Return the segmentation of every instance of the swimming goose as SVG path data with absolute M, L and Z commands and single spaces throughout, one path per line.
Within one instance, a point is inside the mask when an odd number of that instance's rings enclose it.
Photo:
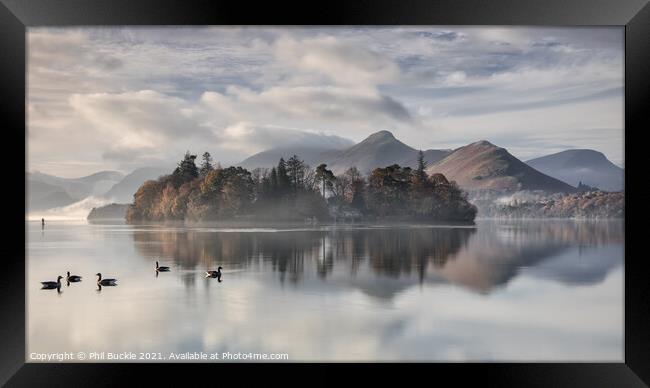
M 80 282 L 82 277 L 77 275 L 70 275 L 70 273 L 71 272 L 67 271 L 67 282 Z
M 49 289 L 60 288 L 61 284 L 60 280 L 64 277 L 60 276 L 58 276 L 57 281 L 49 281 L 41 282 L 43 290 L 44 289 Z
M 156 262 L 156 271 L 170 271 L 170 268 L 166 266 L 159 266 L 159 262 L 157 260 Z
M 96 276 L 98 276 L 97 284 L 101 286 L 115 286 L 116 284 L 117 279 L 102 279 L 102 277 L 101 273 L 97 273 Z
M 218 267 L 218 270 L 215 271 L 213 270 L 206 271 L 206 277 L 221 277 L 221 271 L 222 267 Z

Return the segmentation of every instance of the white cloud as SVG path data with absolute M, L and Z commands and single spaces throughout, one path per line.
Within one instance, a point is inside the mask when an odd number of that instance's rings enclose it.
M 396 80 L 399 75 L 399 70 L 397 65 L 387 57 L 361 46 L 343 42 L 333 36 L 320 36 L 299 41 L 289 37 L 282 37 L 276 42 L 275 51 L 278 59 L 287 66 L 323 75 L 336 83 L 355 86 L 369 86 Z
M 307 142 L 351 139 L 357 142 L 376 130 L 391 129 L 400 140 L 419 147 L 442 148 L 483 138 L 496 138 L 519 157 L 530 154 L 536 146 L 540 154 L 563 147 L 596 147 L 615 161 L 622 162 L 623 82 L 623 36 L 621 28 L 381 27 L 353 28 L 324 27 L 302 28 L 251 27 L 170 28 L 29 28 L 28 35 L 28 167 L 56 174 L 79 175 L 95 172 L 99 164 L 109 168 L 133 168 L 145 163 L 174 162 L 186 149 L 218 151 L 226 161 L 236 162 L 265 147 L 284 144 L 287 137 Z M 616 141 L 602 141 L 608 136 Z

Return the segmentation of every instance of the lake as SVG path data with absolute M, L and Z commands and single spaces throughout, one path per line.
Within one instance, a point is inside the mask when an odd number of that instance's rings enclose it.
M 402 225 L 398 226 L 331 226 L 282 228 L 231 228 L 50 222 L 42 229 L 40 222 L 26 222 L 27 361 L 31 353 L 147 352 L 167 357 L 172 353 L 287 353 L 289 361 L 615 361 L 623 361 L 624 273 L 624 233 L 622 221 L 484 221 L 471 227 Z M 41 290 L 40 281 L 53 280 L 67 271 L 83 277 L 82 281 L 51 290 Z M 97 288 L 95 273 L 118 280 L 117 286 Z M 221 280 L 205 277 L 205 270 L 214 270 L 223 266 Z M 154 269 L 156 260 L 172 269 L 157 275 Z

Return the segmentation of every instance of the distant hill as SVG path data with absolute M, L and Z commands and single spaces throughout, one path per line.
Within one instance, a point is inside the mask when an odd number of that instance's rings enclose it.
M 236 165 L 251 170 L 258 168 L 271 168 L 277 165 L 280 158 L 288 159 L 295 154 L 302 160 L 309 165 L 314 167 L 323 162 L 328 160 L 339 151 L 335 149 L 331 149 L 312 147 L 282 147 L 266 150 L 255 154 Z
M 356 166 L 363 174 L 367 174 L 377 167 L 383 167 L 395 164 L 406 166 L 415 167 L 417 162 L 418 150 L 407 145 L 395 138 L 391 132 L 387 131 L 379 131 L 369 136 L 359 143 L 347 149 L 336 154 L 328 163 L 328 167 L 336 173 L 341 173 L 351 166 Z M 425 158 L 430 164 L 434 163 L 448 155 L 452 151 L 448 150 L 427 150 L 425 153 Z
M 63 178 L 35 171 L 27 174 L 27 210 L 45 210 L 69 205 L 89 196 L 102 194 L 117 182 L 123 178 L 123 174 L 116 171 L 102 171 L 86 176 L 78 178 Z
M 619 191 L 623 190 L 624 182 L 624 170 L 614 164 L 602 153 L 594 150 L 586 149 L 573 149 L 564 151 L 530 160 L 525 163 L 546 174 L 575 186 L 581 182 L 589 186 L 596 187 L 602 190 L 609 191 Z
M 359 143 L 344 149 L 290 148 L 277 148 L 258 153 L 241 162 L 240 166 L 250 169 L 257 167 L 271 167 L 276 165 L 280 157 L 288 158 L 295 153 L 308 164 L 313 167 L 325 162 L 334 173 L 340 174 L 350 167 L 356 166 L 363 174 L 367 174 L 375 168 L 388 166 L 394 164 L 413 167 L 417 165 L 418 150 L 409 146 L 398 140 L 388 131 L 379 131 L 369 136 Z M 451 150 L 425 150 L 424 159 L 430 164 L 435 163 L 451 153 Z
M 505 149 L 483 140 L 457 149 L 440 161 L 428 167 L 427 173 L 441 173 L 451 180 L 455 180 L 461 188 L 471 191 L 482 190 L 493 190 L 511 192 L 522 190 L 540 190 L 550 192 L 574 192 L 575 188 L 561 181 L 540 172 L 521 161 L 512 155 Z
M 163 175 L 171 173 L 170 169 L 150 167 L 142 167 L 144 168 L 139 168 L 127 175 L 103 194 L 103 197 L 119 203 L 133 203 L 133 195 L 146 180 L 154 180 Z
M 81 199 L 93 195 L 99 195 L 103 193 L 125 176 L 121 172 L 115 171 L 102 171 L 86 176 L 78 178 L 64 178 L 46 174 L 37 171 L 32 173 L 27 174 L 30 181 L 43 183 L 61 188 L 64 191 L 71 197 Z M 40 186 L 35 186 L 35 195 L 40 195 L 38 192 Z
M 36 180 L 29 179 L 27 183 L 27 196 L 26 211 L 35 211 L 44 210 L 52 208 L 66 206 L 77 201 L 77 199 L 70 196 L 62 187 L 43 182 Z

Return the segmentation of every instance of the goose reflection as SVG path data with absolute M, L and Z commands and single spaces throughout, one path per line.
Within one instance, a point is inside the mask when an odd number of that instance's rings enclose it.
M 400 291 L 414 285 L 452 283 L 474 292 L 485 294 L 500 288 L 524 272 L 572 284 L 592 284 L 600 281 L 622 262 L 617 254 L 604 256 L 589 266 L 562 258 L 562 254 L 584 245 L 602 250 L 604 245 L 620 245 L 623 241 L 623 228 L 621 222 L 579 222 L 563 221 L 529 222 L 517 221 L 489 222 L 485 221 L 475 228 L 435 227 L 400 227 L 318 230 L 297 230 L 283 233 L 247 232 L 208 233 L 176 230 L 135 232 L 133 236 L 136 249 L 141 251 L 143 259 L 153 254 L 160 257 L 173 257 L 177 266 L 191 270 L 219 263 L 242 268 L 260 265 L 275 273 L 281 283 L 288 281 L 296 285 L 309 285 L 314 274 L 322 280 L 344 281 L 352 287 L 384 299 L 390 299 Z M 219 271 L 206 271 L 206 277 L 220 279 Z M 387 292 L 374 292 L 371 283 Z M 194 282 L 183 282 L 188 287 L 193 287 Z

